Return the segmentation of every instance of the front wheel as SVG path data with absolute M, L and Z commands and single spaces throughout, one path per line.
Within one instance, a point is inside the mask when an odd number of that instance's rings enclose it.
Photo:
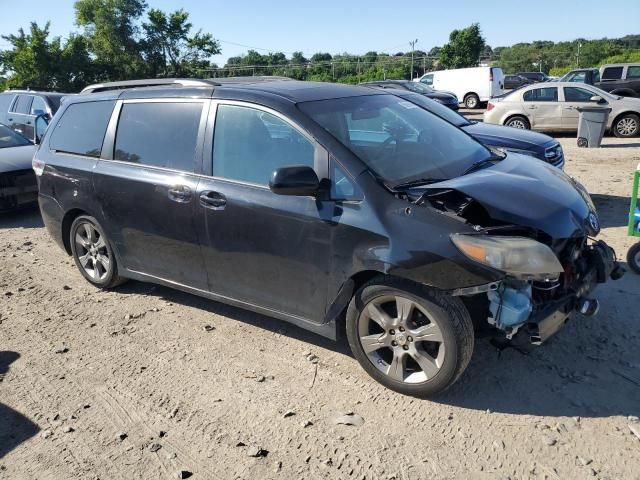
M 633 137 L 637 136 L 640 130 L 640 118 L 638 115 L 629 113 L 631 114 L 626 114 L 616 120 L 612 127 L 615 136 L 621 138 L 626 138 Z
M 108 240 L 102 228 L 94 217 L 81 215 L 73 221 L 70 231 L 70 242 L 73 258 L 82 275 L 93 285 L 105 289 L 112 288 L 122 283 L 126 280 L 119 276 L 115 256 Z
M 407 281 L 392 279 L 381 279 L 372 281 L 359 289 L 350 302 L 347 312 L 346 327 L 349 344 L 355 357 L 369 375 L 386 387 L 403 394 L 424 398 L 441 392 L 454 383 L 466 368 L 471 358 L 474 342 L 473 326 L 468 312 L 460 300 Z
M 640 274 L 640 241 L 631 247 L 628 251 L 627 256 L 627 262 L 629 266 L 635 273 Z

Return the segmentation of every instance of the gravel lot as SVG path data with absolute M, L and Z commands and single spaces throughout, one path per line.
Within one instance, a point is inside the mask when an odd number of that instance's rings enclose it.
M 498 353 L 485 338 L 479 340 L 469 369 L 456 385 L 435 401 L 420 401 L 388 391 L 370 379 L 349 354 L 345 342 L 336 344 L 279 321 L 153 285 L 131 282 L 111 292 L 100 292 L 84 281 L 70 259 L 49 238 L 36 211 L 0 217 L 0 479 L 82 479 L 183 478 L 206 479 L 507 479 L 640 479 L 640 335 L 638 331 L 640 283 L 634 273 L 598 288 L 602 309 L 596 318 L 575 320 L 544 346 L 526 355 L 512 348 Z M 568 159 L 566 170 L 583 182 L 594 195 L 604 228 L 601 237 L 615 246 L 621 259 L 633 241 L 625 235 L 632 172 L 640 161 L 640 142 L 606 138 L 602 150 L 577 149 L 574 137 L 560 137 Z M 348 420 L 362 425 L 335 424 L 336 416 L 352 412 Z

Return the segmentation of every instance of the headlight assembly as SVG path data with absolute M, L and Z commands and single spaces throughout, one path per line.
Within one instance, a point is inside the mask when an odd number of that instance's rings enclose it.
M 519 279 L 546 281 L 555 281 L 564 270 L 557 257 L 548 246 L 529 238 L 523 237 L 453 234 L 451 238 L 456 247 L 468 258 L 479 263 L 504 272 Z

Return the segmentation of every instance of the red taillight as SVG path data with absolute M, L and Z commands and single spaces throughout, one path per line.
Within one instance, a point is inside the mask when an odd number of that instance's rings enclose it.
M 496 106 L 490 102 L 488 102 L 487 107 L 487 111 L 493 110 L 492 109 Z
M 37 176 L 41 176 L 43 173 L 45 166 L 45 162 L 41 160 L 34 158 L 33 157 L 32 163 L 32 167 L 36 175 Z

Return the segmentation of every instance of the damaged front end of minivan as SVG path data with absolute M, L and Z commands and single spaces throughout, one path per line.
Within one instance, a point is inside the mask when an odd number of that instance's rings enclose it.
M 412 198 L 407 198 L 417 204 L 459 219 L 472 228 L 471 232 L 451 234 L 451 241 L 468 260 L 498 272 L 500 279 L 486 284 L 456 289 L 450 294 L 482 301 L 487 321 L 511 340 L 518 332 L 526 331 L 532 344 L 541 344 L 559 330 L 575 311 L 590 317 L 598 312 L 598 302 L 590 295 L 597 284 L 622 277 L 624 270 L 617 264 L 614 250 L 604 242 L 593 238 L 601 231 L 592 199 L 582 185 L 564 174 L 536 161 L 526 161 L 518 155 L 511 155 L 488 170 L 430 185 Z

